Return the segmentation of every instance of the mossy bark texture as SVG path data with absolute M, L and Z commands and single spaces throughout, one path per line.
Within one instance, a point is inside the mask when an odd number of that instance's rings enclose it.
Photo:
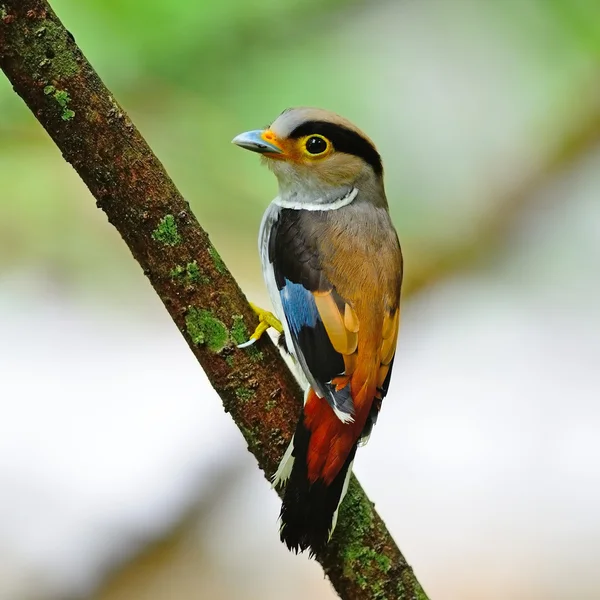
M 248 443 L 266 477 L 271 477 L 292 435 L 302 400 L 301 391 L 273 344 L 265 338 L 252 350 L 237 350 L 236 345 L 256 324 L 256 318 L 243 294 L 183 198 L 139 132 L 99 78 L 47 2 L 40 0 L 0 0 L 0 66 L 13 86 L 88 187 L 111 224 L 115 226 L 156 291 Z M 353 479 L 332 542 L 318 559 L 338 594 L 345 599 L 381 599 L 422 600 L 427 599 L 412 571 L 357 481 Z

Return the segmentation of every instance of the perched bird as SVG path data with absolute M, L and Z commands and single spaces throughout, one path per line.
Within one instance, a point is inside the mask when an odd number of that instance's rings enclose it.
M 292 441 L 274 478 L 274 485 L 285 485 L 280 518 L 280 538 L 293 552 L 308 550 L 314 556 L 326 546 L 336 525 L 337 512 L 348 485 L 357 445 L 368 439 L 389 386 L 399 326 L 399 309 L 403 264 L 398 237 L 390 218 L 384 189 L 382 160 L 372 141 L 348 120 L 325 110 L 313 108 L 294 108 L 285 111 L 266 129 L 242 133 L 232 140 L 237 145 L 260 154 L 278 181 L 279 193 L 264 213 L 259 235 L 259 247 L 264 276 L 277 317 L 253 305 L 261 322 L 245 346 L 254 342 L 271 326 L 285 334 L 286 345 L 306 378 L 305 404 Z

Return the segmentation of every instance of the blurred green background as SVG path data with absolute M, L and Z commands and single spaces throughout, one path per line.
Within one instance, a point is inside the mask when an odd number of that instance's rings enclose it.
M 266 302 L 255 243 L 261 214 L 277 190 L 273 176 L 252 156 L 229 144 L 236 133 L 266 125 L 288 106 L 311 105 L 332 109 L 356 122 L 376 142 L 383 157 L 390 208 L 402 242 L 406 262 L 405 314 L 399 352 L 406 359 L 395 375 L 399 399 L 387 408 L 357 471 L 433 599 L 590 599 L 600 596 L 600 578 L 591 556 L 600 549 L 598 442 L 600 333 L 600 3 L 593 0 L 419 0 L 392 1 L 324 0 L 190 2 L 186 0 L 52 0 L 52 6 L 167 169 L 249 297 Z M 276 539 L 277 503 L 167 318 L 137 265 L 84 186 L 4 78 L 0 76 L 0 315 L 3 426 L 0 445 L 0 513 L 0 598 L 259 598 L 333 597 L 317 568 L 302 558 L 288 557 Z M 127 490 L 143 470 L 144 497 Z M 177 376 L 179 386 L 165 398 L 156 391 Z M 174 487 L 181 491 L 161 504 L 161 490 Z M 240 521 L 250 497 L 255 508 Z

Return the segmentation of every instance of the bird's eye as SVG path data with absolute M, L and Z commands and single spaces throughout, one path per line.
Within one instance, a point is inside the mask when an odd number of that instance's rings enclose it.
M 313 156 L 322 154 L 327 151 L 329 147 L 329 143 L 324 137 L 313 135 L 308 138 L 305 143 L 305 147 L 307 152 Z

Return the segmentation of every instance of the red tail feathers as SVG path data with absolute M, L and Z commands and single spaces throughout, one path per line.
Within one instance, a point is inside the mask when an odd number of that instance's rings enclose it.
M 311 388 L 304 409 L 304 423 L 310 433 L 310 437 L 307 453 L 308 479 L 311 484 L 320 479 L 327 485 L 331 484 L 344 464 L 360 432 L 356 433 L 355 423 L 344 424 L 335 414 L 333 410 L 326 400 L 318 397 Z
M 335 525 L 336 514 L 346 488 L 358 442 L 366 423 L 375 392 L 370 386 L 362 385 L 354 397 L 356 413 L 354 422 L 344 423 L 338 418 L 325 398 L 319 398 L 313 390 L 309 390 L 308 397 L 294 435 L 292 456 L 294 460 L 282 502 L 280 535 L 283 542 L 292 550 L 297 552 L 309 549 L 312 555 L 319 553 L 328 541 Z

